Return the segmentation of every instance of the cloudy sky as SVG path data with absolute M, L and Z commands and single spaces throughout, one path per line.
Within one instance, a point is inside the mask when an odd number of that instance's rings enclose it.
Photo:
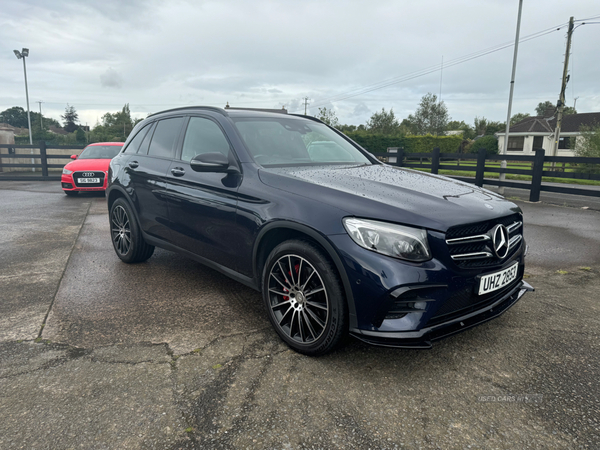
M 3 0 L 0 15 L 0 111 L 13 106 L 26 107 L 22 63 L 15 58 L 13 49 L 30 48 L 30 56 L 26 59 L 31 110 L 38 111 L 41 100 L 44 115 L 58 119 L 67 104 L 75 106 L 82 123 L 93 126 L 106 111 L 115 112 L 128 102 L 135 117 L 178 106 L 197 105 L 279 108 L 283 105 L 291 112 L 304 112 L 303 99 L 309 97 L 309 113 L 316 114 L 319 105 L 334 109 L 341 123 L 364 124 L 375 110 L 392 108 L 400 120 L 415 110 L 423 94 L 440 92 L 452 118 L 472 123 L 475 116 L 504 121 L 506 116 L 518 5 L 518 0 L 382 0 L 362 1 L 296 0 L 144 1 L 132 0 Z M 573 36 L 567 103 L 581 112 L 600 111 L 600 22 L 600 3 L 596 0 L 524 0 L 519 51 L 513 112 L 533 112 L 538 102 L 558 99 L 566 40 L 566 25 L 570 16 L 589 22 L 577 28 Z

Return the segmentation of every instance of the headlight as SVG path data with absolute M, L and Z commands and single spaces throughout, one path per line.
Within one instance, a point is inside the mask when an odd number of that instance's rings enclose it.
M 72 173 L 74 171 L 68 170 L 65 168 L 64 167 L 62 172 L 63 174 L 67 174 L 67 175 Z
M 360 246 L 377 252 L 386 255 L 414 262 L 420 262 L 430 260 L 431 256 L 427 240 L 427 235 L 426 230 L 399 225 L 363 219 L 351 218 L 344 218 L 343 223 L 346 230 L 352 239 Z

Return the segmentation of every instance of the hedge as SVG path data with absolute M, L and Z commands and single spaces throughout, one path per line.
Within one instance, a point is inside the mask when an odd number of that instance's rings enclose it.
M 388 147 L 397 147 L 404 148 L 405 153 L 425 153 L 432 152 L 433 148 L 438 147 L 442 153 L 458 153 L 464 137 L 455 135 L 451 136 L 434 136 L 430 135 L 420 136 L 393 136 L 377 134 L 371 134 L 363 132 L 346 132 L 347 136 L 369 151 L 374 153 L 381 152 L 386 152 Z

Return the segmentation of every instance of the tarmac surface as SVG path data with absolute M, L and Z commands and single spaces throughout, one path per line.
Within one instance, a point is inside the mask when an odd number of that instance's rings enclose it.
M 110 241 L 105 197 L 94 193 L 68 199 L 57 183 L 0 181 L 0 358 L 0 449 L 84 448 L 88 449 L 145 448 L 260 449 L 396 449 L 532 448 L 597 449 L 600 445 L 600 211 L 581 208 L 517 201 L 525 213 L 525 237 L 529 246 L 526 280 L 536 288 L 500 318 L 437 343 L 431 350 L 403 350 L 372 347 L 354 340 L 332 354 L 315 359 L 288 350 L 268 324 L 259 294 L 193 261 L 159 249 L 145 264 L 125 265 L 114 254 Z

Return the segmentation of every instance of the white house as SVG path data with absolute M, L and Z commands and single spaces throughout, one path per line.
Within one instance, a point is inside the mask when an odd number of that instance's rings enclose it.
M 535 149 L 542 148 L 546 151 L 546 155 L 551 155 L 553 146 L 554 132 L 556 124 L 556 117 L 535 116 L 526 118 L 510 127 L 507 155 L 531 155 L 535 153 Z M 577 136 L 581 135 L 580 131 L 581 126 L 600 126 L 600 112 L 567 115 L 563 117 L 557 156 L 574 156 L 572 149 L 575 144 Z M 497 132 L 499 150 L 503 149 L 505 132 Z

